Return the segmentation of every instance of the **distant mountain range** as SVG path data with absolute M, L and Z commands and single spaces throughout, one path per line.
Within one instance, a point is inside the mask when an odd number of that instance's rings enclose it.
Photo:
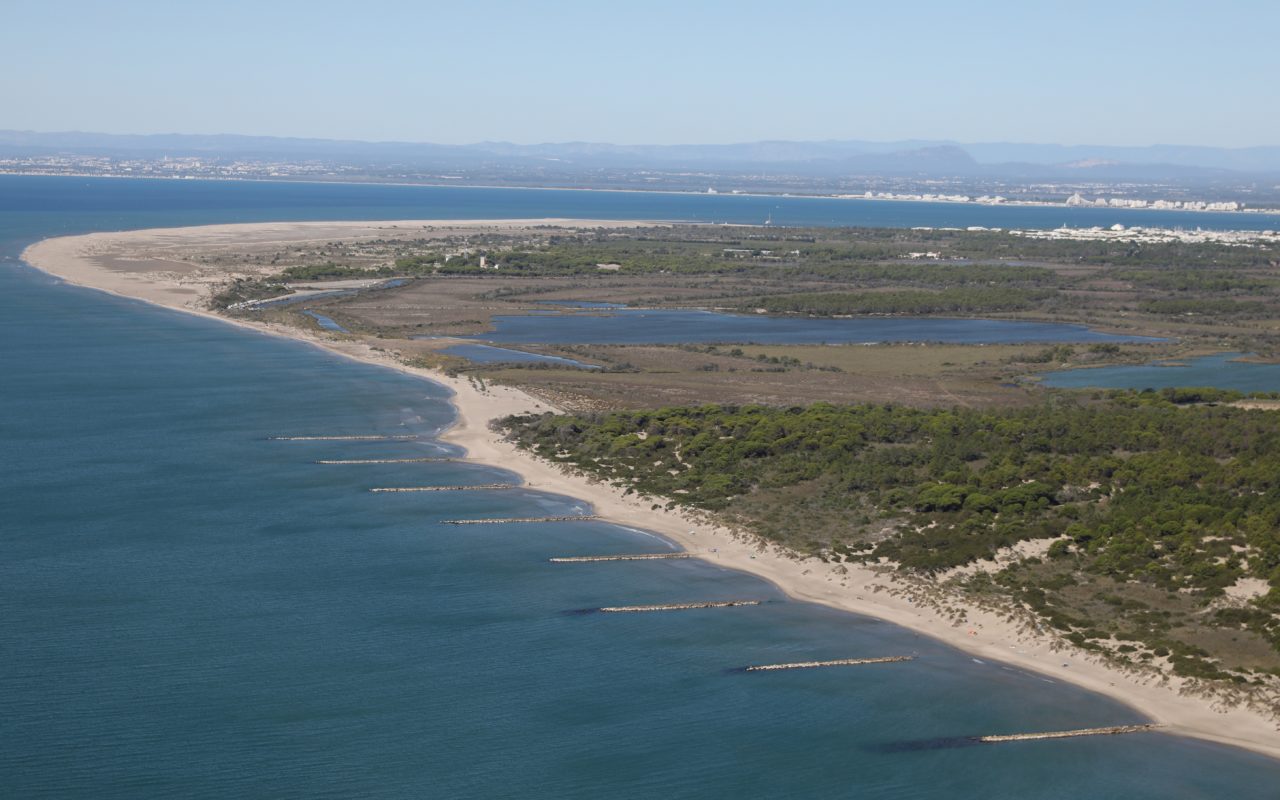
M 69 132 L 0 131 L 0 157 L 32 157 L 62 155 L 150 158 L 181 157 L 290 161 L 323 161 L 383 168 L 550 167 L 566 171 L 607 169 L 785 173 L 814 176 L 873 174 L 1117 180 L 1204 180 L 1280 175 L 1280 145 L 1240 148 L 1164 145 L 1141 147 L 1004 143 L 967 143 L 921 140 L 888 142 L 850 141 L 770 141 L 717 145 L 621 145 L 580 142 L 522 145 L 500 142 L 453 145 L 401 142 L 378 142 L 229 135 L 127 135 Z

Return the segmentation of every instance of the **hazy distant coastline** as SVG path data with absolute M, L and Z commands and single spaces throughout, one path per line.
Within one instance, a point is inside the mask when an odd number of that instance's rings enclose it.
M 874 192 L 851 194 L 792 191 L 761 191 L 675 188 L 590 186 L 566 184 L 530 185 L 497 183 L 439 182 L 412 180 L 361 179 L 356 176 L 333 176 L 190 174 L 142 174 L 106 171 L 44 171 L 6 168 L 4 159 L 0 158 L 0 175 L 35 177 L 71 177 L 173 181 L 196 180 L 398 186 L 410 186 L 430 188 L 501 189 L 690 195 L 722 195 L 767 198 L 803 198 L 882 202 L 903 202 L 1000 207 L 1094 208 L 1119 211 L 1155 211 L 1194 214 L 1249 214 L 1275 216 L 1280 231 L 1280 206 L 1252 207 L 1233 202 L 1187 199 L 1179 201 L 1110 198 L 1100 197 L 1081 203 L 1072 202 L 1072 196 L 1062 201 L 1017 199 L 1002 197 Z
M 0 131 L 0 173 L 185 178 L 330 181 L 455 186 L 598 189 L 820 196 L 876 195 L 876 199 L 1000 198 L 1006 204 L 1104 203 L 1120 207 L 1147 204 L 1175 211 L 1189 205 L 1209 206 L 1185 210 L 1280 210 L 1280 147 L 1226 148 L 1162 146 L 1144 147 L 1074 146 L 912 140 L 895 142 L 839 141 L 801 142 L 777 141 L 716 145 L 620 145 L 576 142 L 521 145 L 500 142 L 454 145 L 219 135 L 129 135 Z

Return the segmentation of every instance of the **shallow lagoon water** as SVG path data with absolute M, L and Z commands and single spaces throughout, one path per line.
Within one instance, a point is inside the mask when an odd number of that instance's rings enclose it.
M 16 263 L 20 245 L 47 233 L 172 221 L 167 184 L 158 183 L 154 217 L 136 195 L 128 212 L 76 212 L 84 198 L 71 191 L 62 210 L 0 215 L 0 431 L 7 457 L 1 461 L 0 622 L 0 783 L 11 797 L 493 797 L 1220 798 L 1274 798 L 1280 763 L 1244 752 L 1161 734 L 914 751 L 897 745 L 945 737 L 1131 722 L 1136 714 L 1102 697 L 968 656 L 891 625 L 788 600 L 760 580 L 692 560 L 552 566 L 549 556 L 664 550 L 653 536 L 598 522 L 451 527 L 443 519 L 582 514 L 580 501 L 523 490 L 433 495 L 370 494 L 375 486 L 510 481 L 506 471 L 459 463 L 320 465 L 327 459 L 434 457 L 458 452 L 429 438 L 453 418 L 442 388 L 311 348 L 61 284 Z M 727 673 L 745 664 L 915 652 L 917 661 L 878 667 L 756 675 Z M 718 599 L 766 599 L 761 607 L 650 615 L 576 615 L 565 612 L 610 604 Z M 373 434 L 422 436 L 412 441 L 284 442 L 269 436 Z
M 444 354 L 462 357 L 476 363 L 543 363 L 587 369 L 599 369 L 599 365 L 591 365 L 574 359 L 477 344 L 462 344 L 451 346 L 442 350 Z
M 1211 387 L 1249 392 L 1280 392 L 1280 364 L 1240 361 L 1244 353 L 1224 353 L 1171 362 L 1155 362 L 1147 365 L 1102 367 L 1059 371 L 1042 374 L 1041 378 L 1043 385 L 1053 388 L 1083 388 L 1156 389 L 1178 387 Z
M 302 313 L 316 320 L 320 327 L 325 330 L 343 333 L 348 333 L 347 329 L 329 317 L 312 310 L 306 309 Z

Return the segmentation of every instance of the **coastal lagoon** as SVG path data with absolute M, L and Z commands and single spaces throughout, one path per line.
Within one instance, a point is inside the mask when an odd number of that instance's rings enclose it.
M 314 319 L 323 330 L 342 333 L 348 333 L 347 329 L 329 317 L 313 310 L 305 309 L 302 313 Z
M 441 349 L 442 354 L 464 358 L 474 363 L 484 364 L 503 363 L 538 363 L 587 369 L 600 369 L 599 365 L 591 365 L 574 359 L 478 344 L 460 344 Z
M 1280 761 L 1162 733 L 956 748 L 951 737 L 1133 723 L 1137 714 L 1103 697 L 961 653 L 893 625 L 789 600 L 756 578 L 688 560 L 553 566 L 548 557 L 667 550 L 666 542 L 640 531 L 594 522 L 457 527 L 442 523 L 455 518 L 573 515 L 588 511 L 578 500 L 519 489 L 474 493 L 374 494 L 378 486 L 505 483 L 513 479 L 505 470 L 460 463 L 325 465 L 324 460 L 442 457 L 458 451 L 431 438 L 454 418 L 442 387 L 300 344 L 62 284 L 17 262 L 22 246 L 43 236 L 92 230 L 252 219 L 307 218 L 313 205 L 281 206 L 274 188 L 240 206 L 201 182 L 96 182 L 92 191 L 62 179 L 39 185 L 37 203 L 0 180 L 0 420 L 3 559 L 0 563 L 0 728 L 0 785 L 13 797 L 182 797 L 717 798 L 772 797 L 928 798 L 1272 798 L 1280 781 Z M 765 600 L 760 606 L 666 614 L 616 615 L 567 613 L 604 605 L 742 598 Z M 748 663 L 915 654 L 908 663 L 764 674 L 732 673 Z M 454 208 L 396 205 L 396 188 L 358 187 L 379 200 L 362 217 L 440 217 Z M 272 436 L 419 436 L 381 441 L 275 441 Z M 238 184 L 233 195 L 253 198 L 254 184 Z
M 1040 376 L 1044 386 L 1055 388 L 1157 389 L 1177 387 L 1211 387 L 1247 392 L 1280 392 L 1280 364 L 1242 361 L 1243 353 L 1223 353 L 1183 360 L 1160 361 L 1145 365 L 1102 367 L 1049 372 Z

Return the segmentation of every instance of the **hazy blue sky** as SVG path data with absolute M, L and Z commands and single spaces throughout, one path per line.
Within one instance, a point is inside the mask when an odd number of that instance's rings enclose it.
M 929 2 L 807 2 L 803 0 L 684 2 L 288 2 L 224 0 L 217 2 L 76 2 L 4 0 L 0 14 L 0 128 L 126 132 L 238 133 L 435 142 L 588 140 L 627 143 L 725 142 L 764 139 L 942 139 L 1124 144 L 1179 143 L 1236 146 L 1280 143 L 1280 0 Z

